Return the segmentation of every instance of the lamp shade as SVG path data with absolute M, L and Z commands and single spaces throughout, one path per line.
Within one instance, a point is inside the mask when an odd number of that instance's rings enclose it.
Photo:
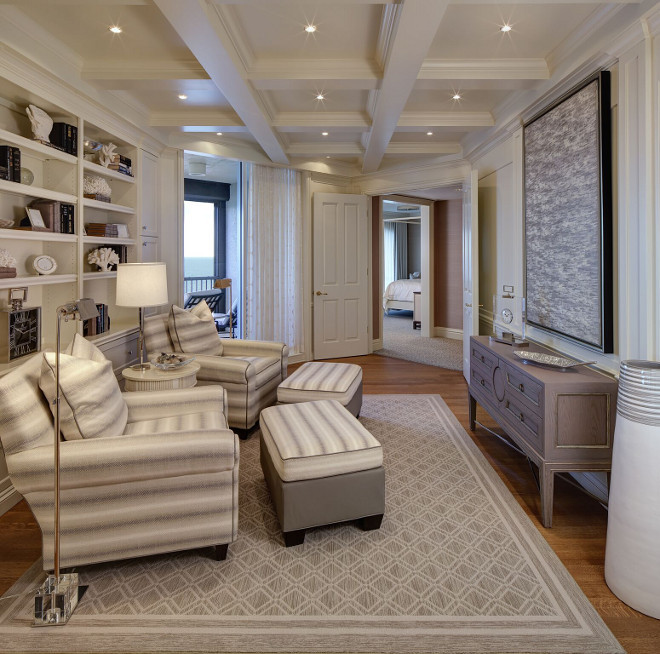
M 116 286 L 116 305 L 126 307 L 141 307 L 167 304 L 168 300 L 167 287 L 166 264 L 161 262 L 154 263 L 134 263 L 118 264 Z

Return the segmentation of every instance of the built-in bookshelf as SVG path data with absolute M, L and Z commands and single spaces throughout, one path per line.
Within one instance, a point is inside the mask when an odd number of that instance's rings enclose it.
M 0 78 L 0 145 L 20 149 L 21 181 L 0 180 L 0 246 L 16 259 L 16 278 L 0 278 L 0 307 L 7 308 L 10 288 L 28 288 L 27 306 L 41 306 L 41 350 L 54 348 L 56 335 L 56 307 L 81 297 L 90 297 L 107 308 L 110 327 L 108 331 L 89 337 L 100 343 L 110 342 L 124 333 L 131 334 L 137 326 L 137 310 L 115 306 L 116 270 L 99 271 L 97 266 L 88 263 L 88 253 L 101 246 L 124 246 L 121 250 L 127 261 L 140 261 L 143 256 L 141 244 L 143 231 L 138 210 L 141 191 L 139 181 L 140 151 L 136 141 L 105 126 L 102 117 L 77 115 L 38 96 L 38 90 L 29 91 Z M 26 108 L 30 103 L 42 109 L 56 122 L 70 125 L 77 140 L 75 155 L 34 140 Z M 25 224 L 26 208 L 40 200 L 71 205 L 74 212 L 73 234 L 54 231 L 37 231 Z M 117 170 L 100 165 L 99 154 L 89 147 L 90 142 L 116 145 L 114 152 L 122 163 L 114 166 Z M 51 275 L 37 275 L 29 263 L 35 255 L 47 255 L 56 260 L 57 270 Z M 106 196 L 85 197 L 85 177 L 103 178 L 110 190 L 109 203 Z M 122 226 L 119 237 L 87 235 L 84 226 L 90 223 Z M 82 334 L 82 325 L 76 321 L 70 321 L 63 326 L 62 342 L 66 344 L 77 328 Z M 23 358 L 8 363 L 0 361 L 0 375 L 23 362 Z M 55 229 L 61 229 L 68 224 L 63 217 Z M 70 141 L 66 147 L 74 150 Z

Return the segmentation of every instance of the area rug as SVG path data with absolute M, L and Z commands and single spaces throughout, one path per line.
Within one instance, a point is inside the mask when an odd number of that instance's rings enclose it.
M 230 546 L 226 562 L 215 562 L 207 549 L 81 568 L 80 575 L 89 588 L 68 626 L 42 629 L 30 628 L 30 601 L 24 597 L 0 602 L 0 651 L 81 652 L 371 652 L 375 653 L 482 652 L 618 653 L 624 652 L 574 581 L 439 396 L 433 395 L 365 395 L 361 421 L 382 443 L 386 473 L 386 514 L 379 531 L 364 532 L 352 523 L 310 530 L 302 546 L 285 548 L 258 461 L 258 434 L 241 443 L 239 539 Z M 8 594 L 40 577 L 38 563 Z
M 383 315 L 383 348 L 374 352 L 374 354 L 402 359 L 448 369 L 457 370 L 462 370 L 462 340 L 439 337 L 430 338 L 421 336 L 421 330 L 412 330 L 412 313 L 403 311 L 391 311 L 391 315 Z

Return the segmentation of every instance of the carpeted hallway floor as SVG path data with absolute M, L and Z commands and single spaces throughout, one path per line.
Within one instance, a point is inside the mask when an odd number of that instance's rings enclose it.
M 421 336 L 421 330 L 412 330 L 412 312 L 391 310 L 390 314 L 383 317 L 383 348 L 374 352 L 374 354 L 402 359 L 453 370 L 462 370 L 462 340 L 439 337 L 429 338 Z

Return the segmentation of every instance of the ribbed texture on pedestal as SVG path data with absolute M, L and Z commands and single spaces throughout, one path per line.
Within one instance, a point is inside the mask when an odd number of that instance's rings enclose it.
M 660 362 L 630 360 L 621 362 L 617 408 L 618 414 L 634 422 L 655 426 L 660 426 Z

